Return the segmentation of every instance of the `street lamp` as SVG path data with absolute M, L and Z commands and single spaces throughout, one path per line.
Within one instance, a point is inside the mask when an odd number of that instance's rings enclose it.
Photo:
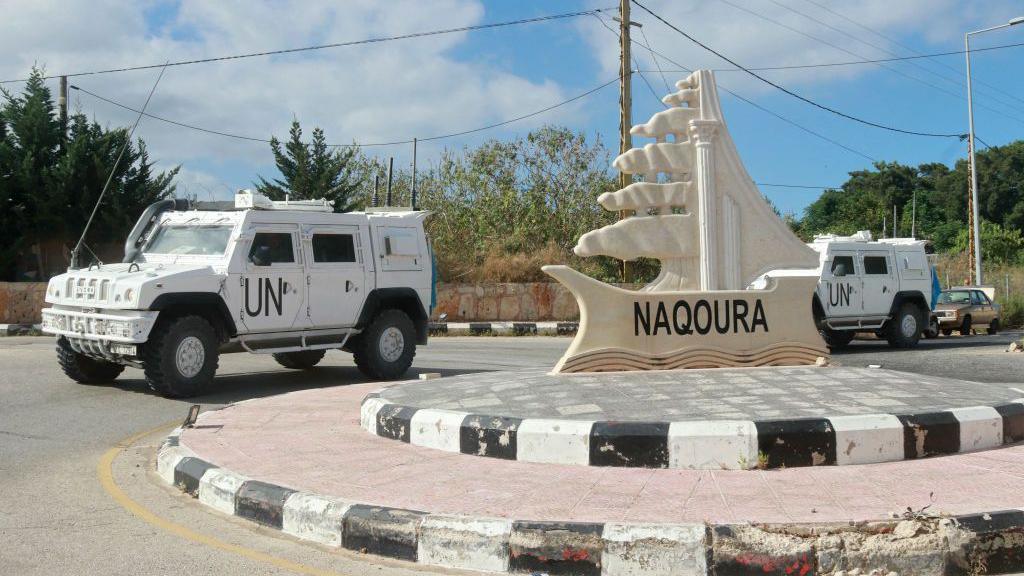
M 1024 23 L 1024 16 L 1013 18 L 1004 24 L 971 32 L 965 33 L 965 48 L 969 117 L 969 164 L 971 176 L 971 193 L 973 228 L 974 243 L 975 285 L 982 285 L 981 245 L 978 200 L 978 179 L 976 165 L 975 150 L 974 116 L 973 112 L 970 49 L 969 39 L 972 34 L 978 34 Z

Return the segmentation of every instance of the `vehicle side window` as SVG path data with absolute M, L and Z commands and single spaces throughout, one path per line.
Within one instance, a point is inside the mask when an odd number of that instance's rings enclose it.
M 353 236 L 349 234 L 313 234 L 312 241 L 313 262 L 318 263 L 351 263 L 357 261 Z
M 883 256 L 864 256 L 864 264 L 865 274 L 870 275 L 884 275 L 888 274 L 886 258 Z
M 833 257 L 831 271 L 834 277 L 837 269 L 841 264 L 845 269 L 845 275 L 851 275 L 855 274 L 854 265 L 854 260 L 852 256 L 841 256 L 837 255 Z
M 265 232 L 255 233 L 248 260 L 255 262 L 254 257 L 258 255 L 263 258 L 266 264 L 283 263 L 294 263 L 295 259 L 291 233 Z
M 971 291 L 971 305 L 985 305 L 984 297 L 985 299 L 984 294 L 978 291 Z

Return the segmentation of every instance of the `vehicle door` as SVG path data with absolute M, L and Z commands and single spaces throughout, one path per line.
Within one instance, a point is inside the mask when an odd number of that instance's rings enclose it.
M 299 318 L 300 311 L 304 311 L 305 283 L 302 255 L 298 241 L 298 227 L 294 225 L 263 225 L 255 228 L 241 278 L 241 308 L 240 317 L 248 332 L 265 332 L 288 331 L 294 329 Z
M 307 269 L 307 313 L 312 328 L 322 328 L 352 326 L 356 323 L 366 296 L 366 276 L 361 237 L 357 226 L 333 226 L 319 225 L 305 227 L 303 232 Z
M 862 262 L 863 309 L 866 316 L 884 315 L 889 313 L 897 285 L 889 252 L 877 251 L 863 251 L 862 256 Z
M 972 306 L 971 310 L 972 322 L 975 324 L 989 324 L 994 317 L 994 309 L 986 294 L 979 290 L 971 290 L 971 302 Z
M 861 296 L 862 292 L 861 279 L 857 272 L 855 265 L 855 252 L 837 252 L 832 255 L 832 259 L 823 276 L 822 282 L 825 293 L 819 295 L 826 309 L 826 315 L 830 317 L 859 316 L 862 312 Z

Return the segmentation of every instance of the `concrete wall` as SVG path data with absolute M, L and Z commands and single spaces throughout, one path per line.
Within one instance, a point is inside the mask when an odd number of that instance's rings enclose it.
M 432 316 L 435 320 L 443 313 L 447 313 L 449 321 L 515 321 L 578 320 L 579 314 L 574 297 L 559 283 L 540 283 L 448 284 L 438 284 L 437 295 L 437 305 Z M 0 324 L 36 323 L 40 321 L 40 310 L 44 305 L 45 283 L 24 282 L 20 283 L 0 283 Z
M 449 321 L 556 321 L 579 320 L 579 311 L 574 297 L 562 284 L 553 283 L 542 283 L 439 284 L 437 290 L 437 305 L 433 312 L 433 318 L 437 319 L 442 313 L 447 313 Z M 620 285 L 627 288 L 636 288 L 632 285 Z
M 34 324 L 40 322 L 40 311 L 44 304 L 44 297 L 47 284 L 39 282 L 30 282 L 14 283 L 0 282 L 0 324 Z

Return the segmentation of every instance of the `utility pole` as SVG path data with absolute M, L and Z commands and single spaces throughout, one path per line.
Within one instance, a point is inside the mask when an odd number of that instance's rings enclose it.
M 630 0 L 620 0 L 620 7 L 618 20 L 620 24 L 620 31 L 619 35 L 620 45 L 620 143 L 619 151 L 621 155 L 633 147 L 630 131 L 632 126 L 631 113 L 632 106 L 631 99 L 631 60 L 630 49 L 631 45 L 630 34 L 630 26 L 639 24 L 630 21 Z M 629 263 L 623 259 L 621 270 L 622 282 L 628 282 L 632 281 L 632 276 Z M 620 188 L 624 188 L 633 182 L 630 174 L 621 173 L 619 182 Z M 629 217 L 629 211 L 623 210 L 619 213 L 620 220 Z
M 417 138 L 413 137 L 413 142 L 412 176 L 411 189 L 411 208 L 416 211 L 417 201 L 416 172 L 417 170 Z
M 912 208 L 912 221 L 911 238 L 916 238 L 916 195 L 917 193 L 916 188 L 913 193 Z
M 386 197 L 385 204 L 386 207 L 390 207 L 392 204 L 392 192 L 393 170 L 393 157 L 389 157 L 389 161 L 387 179 Z
M 976 237 L 974 222 L 974 204 L 975 192 L 974 194 L 976 180 L 974 178 L 975 169 L 973 159 L 968 163 L 968 204 L 967 208 L 968 222 L 968 243 L 969 271 L 977 272 L 975 247 Z M 973 138 L 968 137 L 968 149 L 969 157 L 973 158 Z M 975 279 L 976 284 L 981 285 L 976 274 Z
M 67 135 L 68 107 L 67 99 L 68 93 L 68 89 L 67 76 L 61 76 L 59 83 L 59 96 L 58 100 L 59 108 L 59 118 L 61 134 L 59 145 L 61 151 L 64 151 L 65 142 Z

